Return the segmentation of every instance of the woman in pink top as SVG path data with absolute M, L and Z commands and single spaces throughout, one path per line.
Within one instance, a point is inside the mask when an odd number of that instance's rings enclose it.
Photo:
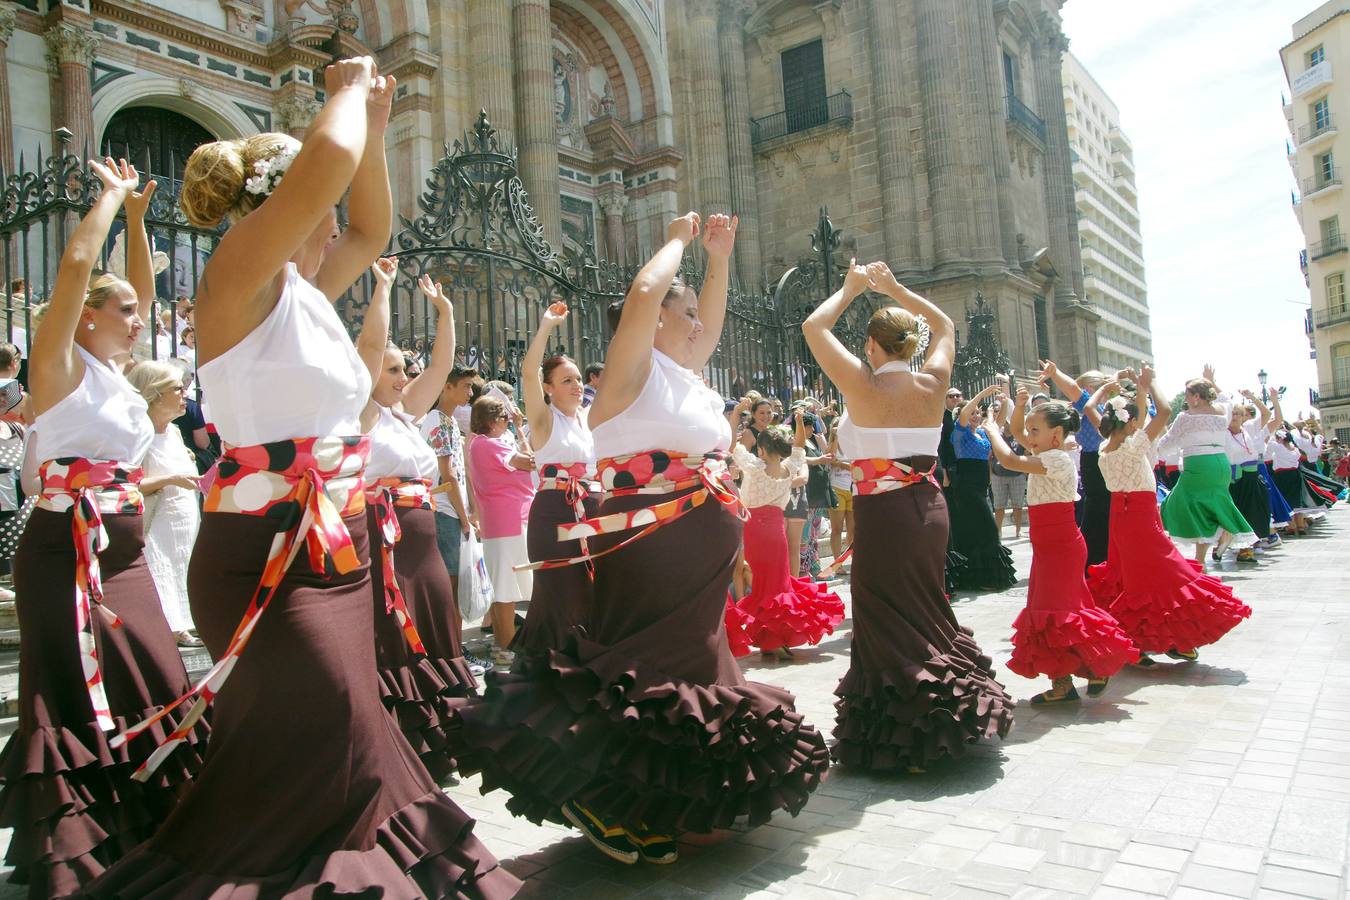
M 473 403 L 469 428 L 475 436 L 468 447 L 468 467 L 477 507 L 485 562 L 494 592 L 494 601 L 489 614 L 496 646 L 493 663 L 508 669 L 512 660 L 509 650 L 515 631 L 515 603 L 530 599 L 532 591 L 532 574 L 529 570 L 515 571 L 515 566 L 529 564 L 525 524 L 535 493 L 531 471 L 534 465 L 532 455 L 520 452 L 508 432 L 508 414 L 505 404 L 497 397 L 483 396 Z

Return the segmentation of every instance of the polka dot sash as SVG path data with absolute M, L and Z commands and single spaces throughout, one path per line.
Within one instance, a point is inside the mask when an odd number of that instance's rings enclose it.
M 855 495 L 864 496 L 900 490 L 924 482 L 938 486 L 934 473 L 937 465 L 936 461 L 924 472 L 896 459 L 873 458 L 856 460 L 852 463 L 853 491 Z M 821 577 L 827 579 L 851 558 L 853 549 L 851 541 L 849 546 L 828 566 L 822 570 Z

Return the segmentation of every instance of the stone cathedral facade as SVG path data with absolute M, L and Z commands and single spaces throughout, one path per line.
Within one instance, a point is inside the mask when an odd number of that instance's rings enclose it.
M 660 242 L 665 221 L 680 210 L 736 211 L 742 219 L 735 274 L 745 287 L 766 284 L 811 251 L 806 238 L 825 206 L 846 240 L 840 255 L 888 261 L 902 280 L 941 303 L 959 324 L 978 293 L 996 311 L 1004 347 L 1020 371 L 1050 354 L 1071 372 L 1097 365 L 1096 315 L 1084 298 L 1061 71 L 1066 42 L 1058 13 L 1063 0 L 27 0 L 0 2 L 0 135 L 0 163 L 12 172 L 21 153 L 49 152 L 67 128 L 70 144 L 147 160 L 158 177 L 180 174 L 185 155 L 200 141 L 274 129 L 302 136 L 320 103 L 316 74 L 334 54 L 370 53 L 400 84 L 388 141 L 397 210 L 411 216 L 425 177 L 448 144 L 474 123 L 480 108 L 519 155 L 522 178 L 554 248 L 591 244 L 612 261 L 638 262 Z

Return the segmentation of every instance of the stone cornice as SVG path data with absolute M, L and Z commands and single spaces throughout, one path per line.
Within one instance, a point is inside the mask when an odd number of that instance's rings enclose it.
M 273 68 L 272 59 L 257 42 L 207 25 L 138 0 L 91 0 L 91 8 L 95 16 L 112 20 L 167 38 L 181 42 L 186 46 L 242 62 L 255 67 L 269 69 Z

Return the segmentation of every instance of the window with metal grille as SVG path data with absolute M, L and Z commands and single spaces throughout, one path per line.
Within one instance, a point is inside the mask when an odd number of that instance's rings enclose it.
M 788 133 L 799 132 L 824 123 L 828 120 L 827 95 L 822 41 L 818 40 L 784 51 L 781 56 L 786 128 Z
M 1346 308 L 1345 279 L 1344 273 L 1334 273 L 1326 277 L 1325 281 L 1328 310 L 1332 312 L 1344 312 Z

